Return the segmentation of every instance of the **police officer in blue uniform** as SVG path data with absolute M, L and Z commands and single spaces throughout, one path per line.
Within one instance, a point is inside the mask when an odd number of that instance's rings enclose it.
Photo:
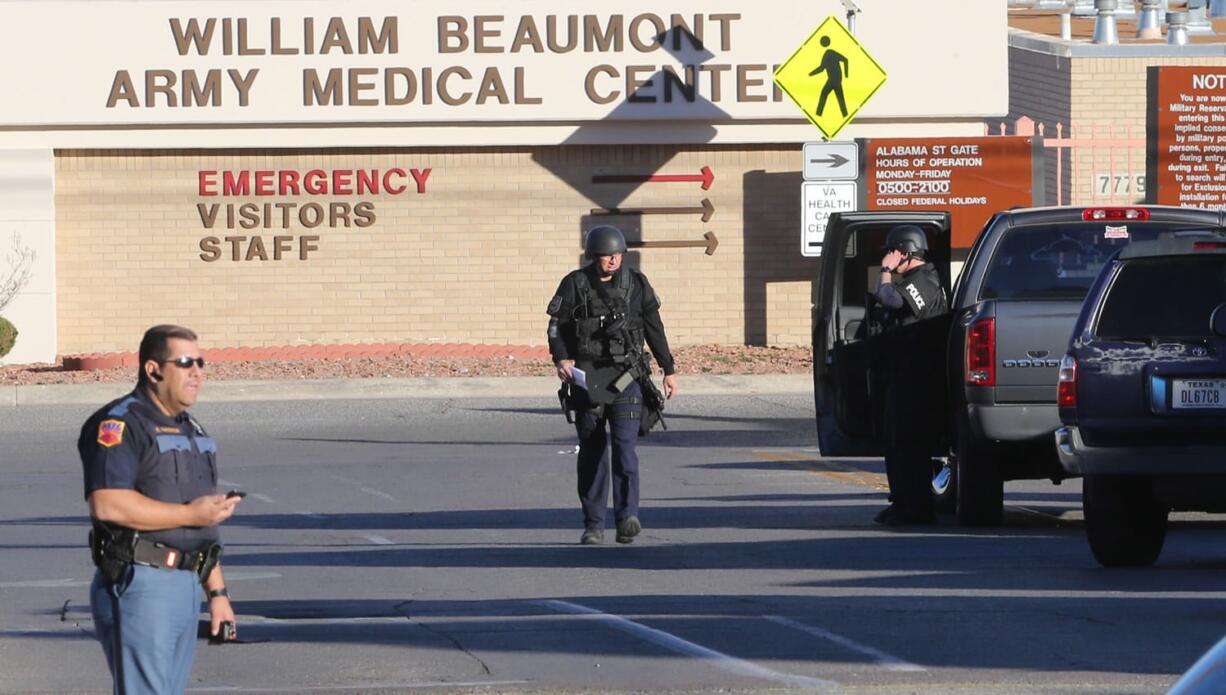
M 639 468 L 636 448 L 638 437 L 649 430 L 666 400 L 677 392 L 675 365 L 659 313 L 661 302 L 645 276 L 639 271 L 621 266 L 627 243 L 620 230 L 608 225 L 592 228 L 585 238 L 585 256 L 591 263 L 564 276 L 549 306 L 548 345 L 564 390 L 570 394 L 564 407 L 573 412 L 580 445 L 577 457 L 578 491 L 584 516 L 583 545 L 603 543 L 610 474 L 609 447 L 612 451 L 612 491 L 617 543 L 631 543 L 640 532 L 639 507 Z M 644 339 L 664 372 L 662 395 L 650 381 L 650 356 L 643 351 Z M 582 370 L 586 388 L 576 386 L 576 369 Z
M 204 376 L 204 363 L 194 331 L 179 326 L 161 325 L 148 329 L 140 344 L 138 382 L 133 392 L 102 407 L 85 422 L 78 441 L 92 526 L 91 549 L 97 569 L 90 592 L 95 628 L 111 670 L 116 695 L 184 693 L 194 654 L 200 605 L 207 595 L 212 634 L 234 640 L 235 616 L 221 569 L 218 526 L 232 515 L 241 495 L 217 494 L 216 444 L 186 409 L 195 404 Z
M 925 431 L 929 418 L 924 391 L 928 386 L 923 375 L 917 373 L 907 355 L 909 346 L 901 342 L 882 366 L 886 382 L 885 401 L 886 469 L 892 503 L 875 517 L 875 521 L 888 525 L 915 525 L 933 523 L 935 519 L 934 502 L 931 489 L 931 462 Z M 936 268 L 925 260 L 928 249 L 926 235 L 920 227 L 913 225 L 898 225 L 887 233 L 878 286 L 875 293 L 878 319 L 887 331 L 948 312 L 948 302 Z

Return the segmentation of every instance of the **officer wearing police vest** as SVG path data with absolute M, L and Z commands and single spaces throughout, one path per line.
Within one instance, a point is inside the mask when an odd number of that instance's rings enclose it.
M 92 556 L 98 568 L 89 593 L 97 637 L 103 646 L 117 695 L 182 693 L 186 688 L 194 654 L 200 605 L 207 595 L 212 636 L 233 640 L 235 618 L 221 568 L 218 526 L 232 515 L 241 496 L 217 494 L 216 443 L 186 410 L 195 403 L 204 377 L 204 362 L 194 331 L 179 326 L 161 325 L 148 329 L 140 344 L 137 386 L 131 393 L 104 406 L 85 422 L 77 444 L 84 470 L 85 493 L 93 527 L 90 537 Z
M 573 417 L 580 443 L 577 458 L 578 490 L 584 517 L 583 545 L 603 543 L 610 474 L 609 445 L 612 451 L 612 491 L 617 543 L 631 543 L 640 532 L 637 439 L 659 420 L 664 401 L 677 393 L 675 367 L 659 312 L 661 302 L 645 276 L 637 270 L 621 266 L 627 247 L 622 231 L 613 226 L 598 226 L 589 231 L 585 240 L 585 256 L 590 263 L 564 277 L 549 305 L 548 345 L 564 388 L 559 392 L 569 419 Z M 662 395 L 651 382 L 650 356 L 643 351 L 644 340 L 664 372 Z M 581 370 L 586 388 L 578 387 L 576 370 Z
M 923 390 L 927 388 L 924 376 L 909 367 L 905 342 L 902 350 L 889 353 L 886 365 L 876 365 L 885 376 L 886 471 L 893 503 L 874 518 L 877 522 L 889 525 L 911 525 L 935 522 L 934 502 L 931 489 L 932 466 L 924 429 L 928 423 Z M 881 263 L 879 283 L 874 295 L 878 306 L 876 316 L 887 331 L 945 313 L 948 309 L 948 302 L 935 267 L 924 260 L 928 250 L 926 234 L 916 225 L 898 225 L 888 232 Z

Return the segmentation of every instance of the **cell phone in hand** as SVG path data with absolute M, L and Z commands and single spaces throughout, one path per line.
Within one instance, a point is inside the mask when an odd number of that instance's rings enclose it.
M 226 499 L 237 498 L 241 499 L 246 497 L 247 493 L 244 491 L 233 489 L 226 493 Z
M 219 626 L 219 630 L 216 635 L 212 635 L 211 620 L 205 619 L 198 622 L 197 638 L 207 639 L 210 644 L 217 645 L 236 641 L 237 637 L 234 623 L 227 621 L 223 621 Z
M 223 644 L 226 642 L 236 640 L 236 632 L 233 622 L 225 621 L 220 624 L 218 633 L 215 635 L 209 635 L 208 639 L 210 644 Z

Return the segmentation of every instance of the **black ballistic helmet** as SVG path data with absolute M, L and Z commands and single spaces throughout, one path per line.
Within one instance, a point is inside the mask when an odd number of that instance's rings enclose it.
M 920 227 L 913 225 L 899 225 L 891 228 L 887 235 L 883 251 L 888 252 L 896 250 L 908 256 L 918 256 L 922 257 L 926 254 L 928 247 L 925 233 Z
M 601 225 L 588 230 L 585 241 L 585 255 L 590 261 L 602 256 L 607 256 L 628 251 L 624 235 L 618 228 L 608 225 Z

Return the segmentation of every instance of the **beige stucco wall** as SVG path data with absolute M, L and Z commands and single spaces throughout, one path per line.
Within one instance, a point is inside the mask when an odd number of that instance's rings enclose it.
M 579 263 L 582 230 L 609 218 L 624 224 L 632 241 L 700 241 L 709 230 L 719 241 L 713 256 L 698 247 L 637 249 L 629 257 L 647 274 L 664 299 L 663 315 L 674 343 L 746 343 L 797 344 L 809 341 L 811 285 L 817 261 L 798 255 L 799 146 L 673 148 L 652 146 L 312 151 L 58 151 L 56 157 L 56 239 L 59 353 L 131 349 L 136 335 L 155 322 L 176 322 L 194 327 L 212 347 L 344 342 L 426 341 L 544 344 L 545 308 L 561 276 Z M 432 170 L 420 195 L 409 178 L 406 193 L 356 196 L 200 196 L 199 170 L 377 169 Z M 223 230 L 227 203 L 350 203 L 371 202 L 375 222 L 366 228 L 322 225 L 308 230 L 296 219 L 284 230 L 278 216 L 270 228 Z M 202 261 L 201 238 L 261 235 L 269 260 L 231 260 L 232 245 L 222 241 L 219 260 Z M 649 173 L 696 174 L 707 165 L 716 177 L 707 192 L 696 182 L 592 183 L 594 175 Z M 716 211 L 706 225 L 697 213 L 595 218 L 592 207 L 696 207 L 708 197 Z M 215 229 L 206 229 L 196 205 L 222 204 Z M 273 235 L 293 236 L 289 253 L 273 261 Z M 300 236 L 318 235 L 306 261 L 298 258 Z M 245 258 L 251 241 L 242 241 L 239 254 Z

